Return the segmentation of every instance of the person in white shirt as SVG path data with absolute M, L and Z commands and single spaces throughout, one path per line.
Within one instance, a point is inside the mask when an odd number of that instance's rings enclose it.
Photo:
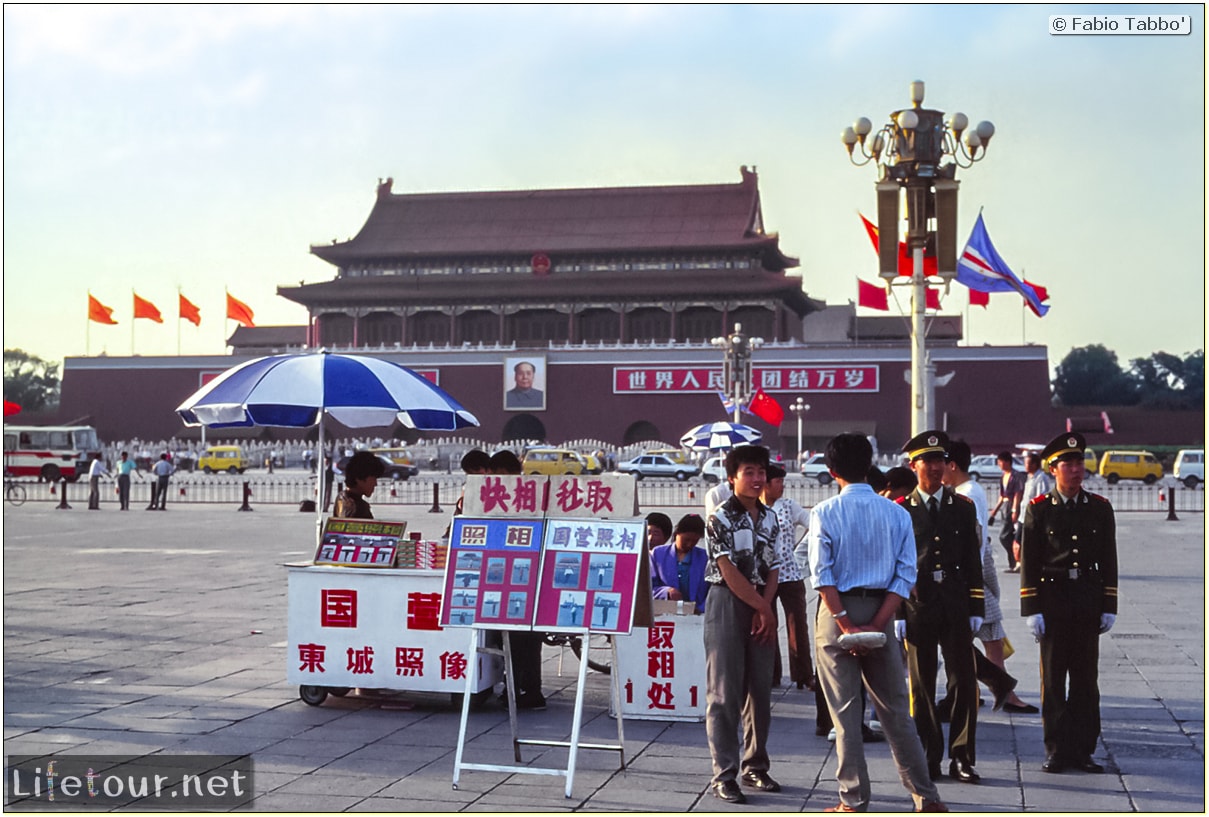
M 794 557 L 795 547 L 805 536 L 809 526 L 809 514 L 796 501 L 784 496 L 786 470 L 778 464 L 770 463 L 761 500 L 778 516 L 779 532 L 776 544 L 781 565 L 776 595 L 785 613 L 788 645 L 790 681 L 799 689 L 813 689 L 813 668 L 808 629 L 805 579 Z M 783 671 L 779 647 L 774 656 L 773 686 L 780 686 Z
M 101 477 L 108 477 L 109 473 L 105 466 L 100 453 L 94 454 L 89 469 L 89 480 L 90 488 L 88 509 L 93 510 L 99 510 L 99 485 Z
M 1025 457 L 1026 473 L 1026 479 L 1021 501 L 1021 508 L 1026 508 L 1031 501 L 1037 497 L 1046 495 L 1053 490 L 1054 484 L 1052 477 L 1042 469 L 1040 456 L 1036 453 L 1030 453 Z M 1016 526 L 1013 553 L 1018 562 L 1020 555 L 1020 544 L 1024 515 L 1022 511 Z

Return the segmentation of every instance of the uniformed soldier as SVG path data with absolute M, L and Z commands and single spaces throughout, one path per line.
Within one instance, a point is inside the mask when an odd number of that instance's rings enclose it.
M 1046 757 L 1041 770 L 1054 774 L 1070 768 L 1092 773 L 1102 773 L 1103 767 L 1092 758 L 1100 732 L 1098 676 L 1098 637 L 1112 629 L 1117 611 L 1118 576 L 1114 511 L 1106 498 L 1083 491 L 1085 439 L 1078 432 L 1057 436 L 1041 453 L 1044 465 L 1055 477 L 1055 489 L 1034 499 L 1026 508 L 1022 536 L 1021 610 L 1040 645 L 1042 719 Z
M 942 654 L 952 692 L 949 738 L 950 777 L 963 783 L 977 783 L 981 778 L 974 769 L 978 692 L 972 639 L 983 623 L 984 594 L 978 516 L 973 502 L 943 485 L 948 438 L 942 431 L 930 430 L 915 436 L 903 448 L 919 481 L 915 490 L 897 501 L 912 517 L 917 553 L 917 582 L 900 615 L 899 631 L 907 645 L 912 710 L 933 779 L 940 778 L 944 738 L 936 705 L 937 649 Z

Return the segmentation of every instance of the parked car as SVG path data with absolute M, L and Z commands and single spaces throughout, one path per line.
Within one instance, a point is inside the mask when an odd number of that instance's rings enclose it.
M 622 473 L 633 473 L 638 480 L 647 477 L 673 477 L 679 481 L 683 481 L 699 473 L 700 469 L 695 465 L 687 463 L 674 461 L 666 455 L 643 454 L 629 461 L 619 464 L 617 470 Z
M 1115 450 L 1105 452 L 1100 460 L 1100 474 L 1111 484 L 1115 484 L 1121 479 L 1140 479 L 1146 484 L 1152 484 L 1163 476 L 1162 466 L 1154 455 L 1146 451 L 1120 451 Z
M 997 461 L 997 454 L 987 454 L 975 456 L 971 458 L 969 473 L 972 480 L 976 481 L 989 480 L 987 481 L 997 480 L 1003 472 L 1000 468 Z M 1019 457 L 1013 456 L 1013 469 L 1024 472 L 1025 468 L 1023 461 Z
M 1205 453 L 1203 449 L 1191 450 L 1186 449 L 1178 451 L 1176 456 L 1173 469 L 1173 476 L 1189 488 L 1194 488 L 1205 481 Z
M 418 467 L 408 464 L 399 464 L 386 455 L 374 452 L 383 465 L 383 478 L 404 481 L 418 474 Z M 341 457 L 334 466 L 334 472 L 337 477 L 342 479 L 349 457 Z
M 376 454 L 379 454 L 389 459 L 397 466 L 402 466 L 406 467 L 407 475 L 400 478 L 404 479 L 418 475 L 419 471 L 419 467 L 415 464 L 414 459 L 410 451 L 405 448 L 372 448 L 368 450 Z
M 644 453 L 650 455 L 662 455 L 677 463 L 684 463 L 688 461 L 685 451 L 681 449 L 667 448 L 661 448 L 659 449 L 650 449 Z
M 522 473 L 528 475 L 532 474 L 545 475 L 578 475 L 588 472 L 588 467 L 584 459 L 576 452 L 564 449 L 531 449 L 525 455 L 522 465 Z
M 208 474 L 218 471 L 225 471 L 232 474 L 244 472 L 249 465 L 249 461 L 244 455 L 240 446 L 234 445 L 217 445 L 208 447 L 206 451 L 197 461 L 196 467 Z
M 816 453 L 802 463 L 800 470 L 804 477 L 816 479 L 820 485 L 829 485 L 833 480 L 830 470 L 825 461 L 825 454 L 821 453 Z
M 580 454 L 585 463 L 587 473 L 595 475 L 602 473 L 603 467 L 598 456 L 592 453 Z
M 727 476 L 725 466 L 725 457 L 721 456 L 714 456 L 705 461 L 701 469 L 701 475 L 706 482 L 712 484 L 717 484 L 726 480 Z

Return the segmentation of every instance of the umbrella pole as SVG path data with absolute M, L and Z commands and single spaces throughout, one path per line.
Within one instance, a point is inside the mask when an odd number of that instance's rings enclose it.
M 324 412 L 320 407 L 318 421 L 318 450 L 317 454 L 320 467 L 317 471 L 316 510 L 316 554 L 322 539 L 323 516 L 326 504 L 324 493 L 328 465 L 324 445 Z

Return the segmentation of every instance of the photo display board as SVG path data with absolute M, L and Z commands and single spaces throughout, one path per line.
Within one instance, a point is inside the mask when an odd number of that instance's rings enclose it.
M 447 626 L 489 625 L 493 629 L 531 629 L 535 611 L 544 525 L 543 520 L 499 517 L 489 518 L 473 518 L 459 516 L 454 518 L 451 529 L 444 587 L 445 591 L 440 624 Z
M 645 522 L 641 520 L 551 518 L 546 521 L 542 566 L 535 623 L 536 629 L 553 632 L 589 630 L 593 632 L 628 634 L 631 630 L 640 559 L 644 557 Z
M 333 518 L 326 519 L 321 540 L 314 558 L 315 565 L 334 565 L 356 567 L 394 568 L 399 541 L 406 530 L 406 523 L 357 519 Z

